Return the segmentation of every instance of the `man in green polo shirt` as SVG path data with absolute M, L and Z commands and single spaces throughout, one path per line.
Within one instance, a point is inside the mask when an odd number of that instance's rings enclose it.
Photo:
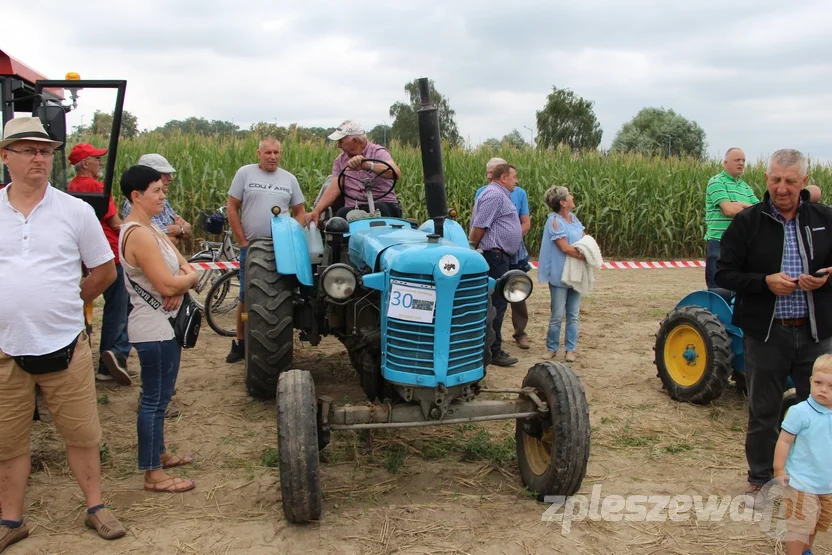
M 732 147 L 726 152 L 723 163 L 724 170 L 709 180 L 706 191 L 705 209 L 707 250 L 706 261 L 706 281 L 708 289 L 717 288 L 714 278 L 716 271 L 716 263 L 720 255 L 720 241 L 723 233 L 729 225 L 733 217 L 746 208 L 760 201 L 751 188 L 741 177 L 745 164 L 745 154 L 740 148 Z

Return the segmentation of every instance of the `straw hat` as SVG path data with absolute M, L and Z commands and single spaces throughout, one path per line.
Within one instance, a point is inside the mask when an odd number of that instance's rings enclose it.
M 39 118 L 35 117 L 20 117 L 11 120 L 6 123 L 3 138 L 0 142 L 0 148 L 4 148 L 13 143 L 22 140 L 26 140 L 47 143 L 54 148 L 60 147 L 63 143 L 52 139 L 45 130 Z

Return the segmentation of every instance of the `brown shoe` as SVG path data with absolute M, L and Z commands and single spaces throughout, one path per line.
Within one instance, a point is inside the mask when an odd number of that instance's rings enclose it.
M 515 342 L 519 348 L 526 350 L 530 348 L 530 344 L 528 338 L 528 336 L 524 334 L 524 335 L 518 337 L 514 337 Z
M 565 361 L 568 362 L 575 362 L 576 360 L 576 353 L 573 351 L 567 351 L 565 357 Z
M 0 552 L 4 551 L 7 547 L 28 537 L 30 531 L 25 523 L 15 529 L 4 525 L 0 526 Z
M 86 526 L 96 531 L 101 538 L 108 540 L 113 540 L 122 537 L 126 534 L 126 530 L 123 526 L 107 508 L 98 509 L 95 513 L 86 516 L 85 522 Z
M 164 416 L 166 418 L 178 418 L 181 414 L 181 410 L 176 406 L 171 401 L 165 411 Z

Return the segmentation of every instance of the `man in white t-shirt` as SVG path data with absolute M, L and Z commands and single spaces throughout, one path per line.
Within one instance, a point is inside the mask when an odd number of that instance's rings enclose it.
M 101 436 L 91 351 L 84 323 L 83 305 L 99 296 L 116 279 L 114 256 L 91 206 L 49 185 L 55 150 L 62 143 L 51 140 L 38 118 L 26 117 L 8 121 L 0 145 L 0 157 L 9 170 L 12 182 L 0 191 L 0 278 L 4 291 L 0 298 L 0 511 L 0 550 L 28 536 L 28 528 L 23 522 L 24 494 L 30 471 L 30 432 L 37 385 L 66 445 L 68 463 L 86 499 L 86 524 L 106 540 L 124 536 L 126 531 L 104 504 L 101 490 L 99 444 Z M 81 263 L 89 269 L 89 275 L 82 280 Z
M 303 226 L 305 221 L 304 197 L 296 177 L 279 166 L 282 150 L 280 141 L 268 136 L 260 141 L 257 154 L 260 163 L 245 165 L 238 170 L 231 184 L 227 206 L 227 212 L 229 224 L 241 248 L 240 255 L 240 292 L 237 310 L 236 336 L 225 362 L 232 363 L 240 361 L 245 357 L 244 328 L 242 318 L 245 282 L 245 264 L 248 242 L 256 238 L 263 237 L 271 237 L 271 229 L 272 207 L 279 206 L 282 213 L 288 213 L 291 206 L 292 216 Z

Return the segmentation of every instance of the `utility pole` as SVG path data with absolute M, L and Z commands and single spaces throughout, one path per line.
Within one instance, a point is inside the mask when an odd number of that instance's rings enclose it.
M 534 148 L 533 129 L 529 127 L 524 125 L 524 128 L 530 131 L 530 141 L 529 143 L 530 147 Z

